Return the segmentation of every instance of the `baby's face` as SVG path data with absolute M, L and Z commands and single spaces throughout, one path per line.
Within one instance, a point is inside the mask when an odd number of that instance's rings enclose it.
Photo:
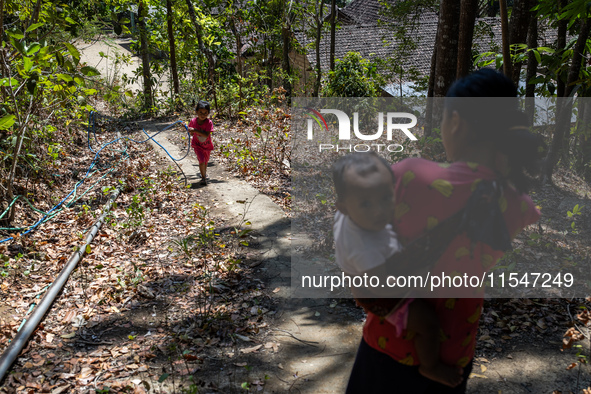
M 344 174 L 346 183 L 346 193 L 344 198 L 337 206 L 342 213 L 348 215 L 355 224 L 364 229 L 370 231 L 381 231 L 392 219 L 394 211 L 394 183 L 391 175 L 388 170 L 383 165 L 379 165 L 378 170 L 365 175 L 359 175 L 354 169 L 348 168 Z

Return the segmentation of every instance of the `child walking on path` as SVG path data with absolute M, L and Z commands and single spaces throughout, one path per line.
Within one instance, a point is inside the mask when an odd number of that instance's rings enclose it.
M 207 167 L 211 152 L 214 148 L 211 138 L 211 133 L 213 130 L 213 123 L 209 118 L 210 106 L 207 101 L 200 100 L 196 106 L 196 117 L 191 120 L 188 125 L 188 130 L 192 136 L 191 144 L 198 158 L 201 177 L 201 185 L 207 185 Z

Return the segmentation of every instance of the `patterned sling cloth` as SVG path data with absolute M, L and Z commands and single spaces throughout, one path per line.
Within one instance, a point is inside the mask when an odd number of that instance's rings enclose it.
M 511 249 L 510 237 L 498 202 L 502 194 L 502 187 L 495 181 L 486 181 L 482 180 L 478 185 L 462 209 L 420 237 L 407 244 L 402 251 L 388 259 L 388 264 L 394 264 L 400 267 L 407 267 L 406 275 L 420 274 L 433 267 L 455 237 L 465 232 L 473 244 L 480 242 L 487 244 L 497 250 L 507 251 Z M 373 298 L 367 289 L 351 287 L 356 302 L 367 311 L 381 317 L 385 317 L 402 304 L 403 298 Z M 412 266 L 412 271 L 407 270 Z

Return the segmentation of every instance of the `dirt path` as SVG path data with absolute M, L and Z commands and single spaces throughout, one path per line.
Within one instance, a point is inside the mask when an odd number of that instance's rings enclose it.
M 127 79 L 128 83 L 122 87 L 127 90 L 128 89 L 135 93 L 143 90 L 143 80 L 140 73 L 136 78 L 134 78 L 141 64 L 141 58 L 131 51 L 132 42 L 130 38 L 105 35 L 95 41 L 89 42 L 78 41 L 73 44 L 81 51 L 81 62 L 96 68 L 101 72 L 101 76 L 106 84 L 107 88 L 122 84 L 123 78 Z M 167 73 L 166 73 L 157 81 L 155 92 L 157 95 L 164 91 L 168 91 L 170 86 Z

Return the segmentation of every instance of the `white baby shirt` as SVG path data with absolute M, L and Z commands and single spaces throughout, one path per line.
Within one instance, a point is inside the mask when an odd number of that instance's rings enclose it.
M 369 270 L 377 267 L 382 264 L 391 256 L 402 249 L 395 232 L 389 223 L 384 229 L 376 232 L 363 229 L 355 224 L 349 217 L 337 211 L 335 215 L 333 230 L 335 242 L 335 252 L 336 262 L 345 273 L 351 275 L 360 275 Z

